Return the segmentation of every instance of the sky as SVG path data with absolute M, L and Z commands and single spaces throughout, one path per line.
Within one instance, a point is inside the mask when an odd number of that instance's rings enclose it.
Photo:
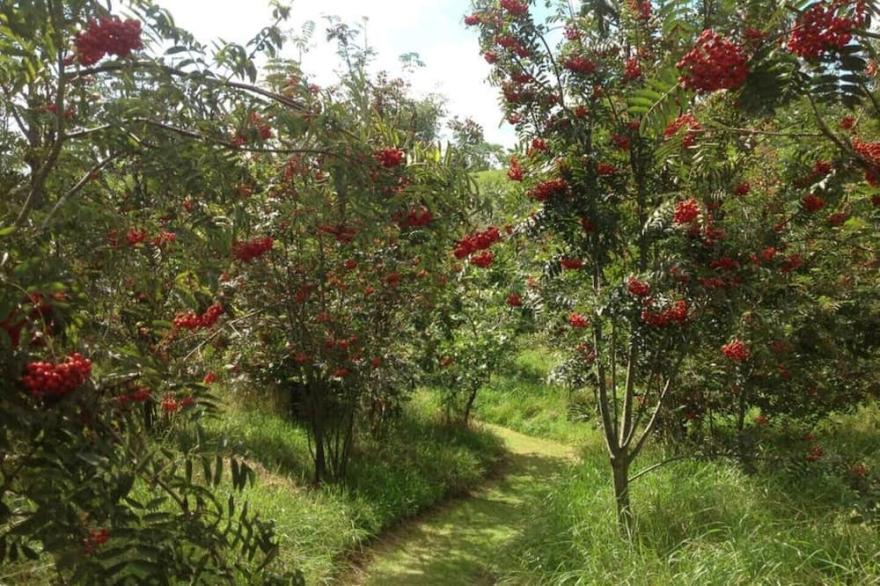
M 376 68 L 395 73 L 401 73 L 399 55 L 410 52 L 417 52 L 426 66 L 409 76 L 415 95 L 438 93 L 446 97 L 449 114 L 472 118 L 483 126 L 488 141 L 510 146 L 516 142 L 513 129 L 505 123 L 500 127 L 503 117 L 498 101 L 498 91 L 486 82 L 490 69 L 480 55 L 476 31 L 466 29 L 461 19 L 471 8 L 468 0 L 294 0 L 290 28 L 297 30 L 306 21 L 314 21 L 317 25 L 310 52 L 304 57 L 304 68 L 320 86 L 332 84 L 338 63 L 333 46 L 325 41 L 326 15 L 335 15 L 350 23 L 362 22 L 365 17 L 369 44 L 378 52 Z M 218 38 L 235 42 L 245 42 L 272 20 L 268 0 L 158 0 L 158 4 L 170 11 L 178 25 L 190 31 L 203 43 Z M 295 49 L 289 45 L 287 56 L 296 57 Z

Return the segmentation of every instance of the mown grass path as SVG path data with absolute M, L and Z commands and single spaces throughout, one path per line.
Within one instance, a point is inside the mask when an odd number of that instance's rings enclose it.
M 551 441 L 530 437 L 502 427 L 487 425 L 489 429 L 503 439 L 508 452 L 508 459 L 502 476 L 474 492 L 466 498 L 456 500 L 391 532 L 373 545 L 355 569 L 340 581 L 346 584 L 391 586 L 400 585 L 447 585 L 494 584 L 493 568 L 504 563 L 501 553 L 505 544 L 519 533 L 540 510 L 540 494 L 575 458 L 575 449 Z

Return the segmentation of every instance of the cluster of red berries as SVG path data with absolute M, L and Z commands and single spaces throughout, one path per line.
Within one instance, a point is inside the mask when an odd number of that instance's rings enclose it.
M 555 195 L 560 195 L 568 191 L 569 185 L 564 179 L 558 178 L 544 181 L 538 184 L 528 192 L 528 197 L 543 202 L 548 200 Z
M 50 114 L 58 116 L 58 107 L 56 103 L 48 103 L 43 107 L 43 111 Z M 63 115 L 66 120 L 72 120 L 76 115 L 76 109 L 72 106 L 71 106 L 64 110 Z
M 387 169 L 398 167 L 402 164 L 405 154 L 402 150 L 395 148 L 384 148 L 375 152 L 374 156 L 377 162 L 383 167 Z
M 678 117 L 667 125 L 664 131 L 664 137 L 668 139 L 678 134 L 679 130 L 686 129 L 686 133 L 681 144 L 686 148 L 692 146 L 696 140 L 697 134 L 703 130 L 703 126 L 701 124 L 692 113 L 687 113 Z
M 208 385 L 216 383 L 218 379 L 217 375 L 213 372 L 209 372 L 207 373 L 206 373 L 203 379 L 203 384 Z
M 749 182 L 740 182 L 734 189 L 734 195 L 741 197 L 745 196 L 749 194 L 751 190 L 751 186 Z
M 853 141 L 853 149 L 860 157 L 870 164 L 871 168 L 866 171 L 865 176 L 868 183 L 873 186 L 880 186 L 880 142 L 866 142 L 856 137 Z
M 255 135 L 261 140 L 264 141 L 271 139 L 273 136 L 273 132 L 272 128 L 258 112 L 252 112 L 248 119 L 248 123 L 244 130 L 237 133 L 232 139 L 231 144 L 236 147 L 240 147 L 249 142 L 249 138 Z
M 632 276 L 627 279 L 627 289 L 629 293 L 637 297 L 647 297 L 650 293 L 651 289 L 649 283 L 641 281 Z
M 599 176 L 604 177 L 615 175 L 619 171 L 615 165 L 603 162 L 597 164 L 596 172 Z
M 399 224 L 402 229 L 425 227 L 432 223 L 434 218 L 433 214 L 426 206 L 419 206 L 410 210 L 404 217 L 399 220 Z
M 199 315 L 192 311 L 181 313 L 174 318 L 173 323 L 176 328 L 188 330 L 206 329 L 214 326 L 225 311 L 221 304 L 215 303 L 208 308 L 203 314 Z
M 500 0 L 501 8 L 513 16 L 518 17 L 527 16 L 529 9 L 528 3 L 521 0 Z
M 596 65 L 594 61 L 582 56 L 573 56 L 566 59 L 563 64 L 566 69 L 574 73 L 581 75 L 590 75 L 596 72 Z
M 148 237 L 148 232 L 144 229 L 139 229 L 134 227 L 130 228 L 126 234 L 126 240 L 129 246 L 136 246 L 146 241 Z
M 587 364 L 591 364 L 595 362 L 597 355 L 594 346 L 587 342 L 583 342 L 578 344 L 575 349 L 578 354 Z
M 454 252 L 455 257 L 459 259 L 464 259 L 479 251 L 486 251 L 501 239 L 500 231 L 496 227 L 492 226 L 485 230 L 467 235 L 457 242 Z
M 788 43 L 788 49 L 793 53 L 807 60 L 815 60 L 829 51 L 842 49 L 851 41 L 854 22 L 851 18 L 836 16 L 836 8 L 823 1 L 812 6 L 799 17 Z
M 352 374 L 349 368 L 343 367 L 335 368 L 331 374 L 333 378 L 343 379 L 348 377 Z
M 678 300 L 673 303 L 661 311 L 654 311 L 649 308 L 643 310 L 641 316 L 642 321 L 650 326 L 660 328 L 676 324 L 684 324 L 688 318 L 688 306 L 686 300 Z
M 677 68 L 683 71 L 679 81 L 687 88 L 703 94 L 723 89 L 736 89 L 743 85 L 748 75 L 747 57 L 741 47 L 710 29 L 706 29 L 701 33 L 694 48 L 677 63 Z
M 675 207 L 673 215 L 673 220 L 675 224 L 683 225 L 692 223 L 699 217 L 701 209 L 698 203 L 695 199 L 691 198 L 690 199 L 678 202 Z
M 152 241 L 153 245 L 157 247 L 161 247 L 167 244 L 176 242 L 177 236 L 174 232 L 162 231 L 153 238 Z
M 164 413 L 169 414 L 175 413 L 181 409 L 181 403 L 175 398 L 170 396 L 166 396 L 161 403 L 161 407 Z
M 534 138 L 531 143 L 529 151 L 529 155 L 532 155 L 538 152 L 545 152 L 548 150 L 548 146 L 546 142 L 543 138 Z
M 583 260 L 565 257 L 560 260 L 560 264 L 563 270 L 581 270 L 584 266 Z
M 510 167 L 507 174 L 509 179 L 513 181 L 520 182 L 524 179 L 524 171 L 517 157 L 511 157 Z
M 96 549 L 109 541 L 110 533 L 107 528 L 102 528 L 100 529 L 94 529 L 90 530 L 89 534 L 85 539 L 83 543 L 83 548 L 86 555 L 92 555 Z
M 534 79 L 532 75 L 526 71 L 515 71 L 511 73 L 511 81 L 517 84 L 525 84 L 530 82 Z
M 623 79 L 626 81 L 633 81 L 640 78 L 642 76 L 642 72 L 639 59 L 637 57 L 633 57 L 626 60 L 624 70 Z
M 496 44 L 515 54 L 522 59 L 530 56 L 530 52 L 528 48 L 523 45 L 518 39 L 510 35 L 499 35 L 494 38 Z
M 337 242 L 344 244 L 352 243 L 358 232 L 355 228 L 342 224 L 338 225 L 322 225 L 318 228 L 321 233 L 328 234 L 334 236 Z
M 822 160 L 816 160 L 810 174 L 802 178 L 797 179 L 794 183 L 795 187 L 801 188 L 806 187 L 814 183 L 818 180 L 827 176 L 833 171 L 834 167 L 831 162 Z
M 646 21 L 650 20 L 652 13 L 652 5 L 651 0 L 629 0 L 629 4 L 631 9 L 637 16 L 641 20 Z
M 727 358 L 735 362 L 744 362 L 750 357 L 751 353 L 745 343 L 738 339 L 735 339 L 730 342 L 722 346 L 721 351 Z
M 629 137 L 625 135 L 616 133 L 612 135 L 611 139 L 616 148 L 623 151 L 629 151 L 631 147 L 631 141 Z
M 264 237 L 242 242 L 236 242 L 233 246 L 233 255 L 235 259 L 244 263 L 250 263 L 266 254 L 273 248 L 274 242 L 273 238 L 269 237 Z
M 519 294 L 515 293 L 511 293 L 507 298 L 506 302 L 508 306 L 516 308 L 523 306 L 523 302 L 522 298 Z
M 133 51 L 141 49 L 143 45 L 141 39 L 141 24 L 139 20 L 130 19 L 123 21 L 114 16 L 91 21 L 86 29 L 78 34 L 74 40 L 78 62 L 86 66 L 93 65 L 109 54 L 122 58 L 128 57 Z
M 714 270 L 721 271 L 733 271 L 737 270 L 741 267 L 740 262 L 733 258 L 725 256 L 711 261 L 709 266 Z
M 470 26 L 475 26 L 482 23 L 482 18 L 480 14 L 475 13 L 470 15 L 465 16 L 464 21 L 465 25 Z
M 495 256 L 490 250 L 484 250 L 472 256 L 469 261 L 471 264 L 480 268 L 487 268 L 491 266 L 494 262 Z
M 823 199 L 813 194 L 809 194 L 802 199 L 802 204 L 805 210 L 809 213 L 815 213 L 819 211 L 825 207 L 826 203 Z
M 780 267 L 780 271 L 783 273 L 790 273 L 800 268 L 803 264 L 803 257 L 799 254 L 793 254 L 784 259 Z
M 35 396 L 40 397 L 45 396 L 62 397 L 70 393 L 87 381 L 91 374 L 92 362 L 78 353 L 72 353 L 63 362 L 56 364 L 49 362 L 32 362 L 26 365 L 26 373 L 21 380 L 24 386 Z
M 152 390 L 146 387 L 139 387 L 130 393 L 131 394 L 117 396 L 115 399 L 118 406 L 124 408 L 130 403 L 144 403 L 152 399 Z
M 824 455 L 824 450 L 818 445 L 811 445 L 810 449 L 805 458 L 807 462 L 813 463 L 819 461 Z
M 831 214 L 828 218 L 828 223 L 833 226 L 837 227 L 843 225 L 850 217 L 850 213 L 841 211 Z
M 573 328 L 580 329 L 589 327 L 590 321 L 587 317 L 582 314 L 574 312 L 569 315 L 568 322 Z
M 258 112 L 253 112 L 250 114 L 249 121 L 250 125 L 256 128 L 259 136 L 261 140 L 269 140 L 274 135 L 271 127 L 263 118 Z

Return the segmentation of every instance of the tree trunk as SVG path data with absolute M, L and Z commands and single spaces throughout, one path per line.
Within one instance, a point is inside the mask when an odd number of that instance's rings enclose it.
M 326 460 L 324 436 L 322 426 L 318 423 L 314 421 L 313 428 L 315 449 L 314 458 L 314 482 L 315 486 L 320 486 L 325 479 L 327 466 Z
M 619 529 L 624 537 L 628 537 L 632 535 L 634 518 L 630 502 L 629 483 L 629 467 L 630 463 L 627 457 L 618 457 L 612 460 L 612 466 L 614 491 Z
M 478 389 L 473 389 L 470 393 L 464 409 L 463 416 L 463 423 L 464 427 L 468 427 L 470 418 L 471 411 L 478 393 Z

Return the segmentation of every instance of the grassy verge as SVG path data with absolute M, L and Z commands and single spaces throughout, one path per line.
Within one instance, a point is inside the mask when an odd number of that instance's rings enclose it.
M 328 582 L 341 567 L 347 555 L 388 527 L 450 496 L 462 493 L 480 483 L 502 452 L 499 441 L 489 433 L 448 428 L 436 422 L 432 404 L 421 395 L 408 407 L 406 415 L 382 442 L 362 437 L 351 468 L 351 479 L 347 488 L 327 487 L 317 491 L 305 487 L 310 465 L 306 432 L 275 414 L 233 408 L 210 426 L 210 430 L 241 442 L 251 461 L 261 468 L 257 485 L 246 492 L 251 508 L 275 523 L 281 542 L 280 565 L 286 569 L 298 568 L 304 572 L 309 584 Z

